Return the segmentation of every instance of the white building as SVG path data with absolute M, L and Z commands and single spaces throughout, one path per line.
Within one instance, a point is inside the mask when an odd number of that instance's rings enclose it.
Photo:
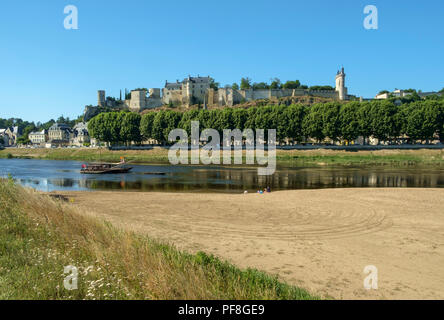
M 28 137 L 32 144 L 37 145 L 41 145 L 45 143 L 47 141 L 47 137 L 46 130 L 42 130 L 41 132 L 33 132 L 29 133 Z
M 381 93 L 375 96 L 375 99 L 381 100 L 383 99 L 387 99 L 391 97 L 401 98 L 406 97 L 412 94 L 412 92 L 406 92 L 403 90 L 396 89 L 396 90 L 390 93 L 390 92 Z

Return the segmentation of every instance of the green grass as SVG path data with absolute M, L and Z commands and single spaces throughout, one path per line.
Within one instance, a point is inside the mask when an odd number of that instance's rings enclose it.
M 11 179 L 1 179 L 0 184 L 0 299 L 181 299 L 317 299 L 304 290 L 281 282 L 278 278 L 253 269 L 242 270 L 227 262 L 201 252 L 194 255 L 179 251 L 175 247 L 153 240 L 146 236 L 118 229 L 109 224 L 78 211 L 73 205 L 15 185 Z M 70 291 L 65 289 L 63 282 L 65 278 L 64 267 L 71 265 L 77 267 L 79 272 L 78 289 Z
M 339 165 L 343 166 L 358 165 L 404 166 L 413 165 L 444 165 L 444 159 L 437 157 L 428 157 L 402 154 L 396 155 L 369 155 L 351 154 L 349 155 L 299 155 L 295 156 L 291 155 L 281 155 L 277 157 L 278 163 L 283 164 L 306 165 Z

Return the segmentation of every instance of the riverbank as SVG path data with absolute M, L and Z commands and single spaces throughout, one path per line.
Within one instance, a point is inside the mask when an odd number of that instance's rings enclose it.
M 72 206 L 84 210 L 91 210 L 96 217 L 103 218 L 120 227 L 146 234 L 190 252 L 206 251 L 243 268 L 253 267 L 278 276 L 293 285 L 305 288 L 321 297 L 343 299 L 444 299 L 444 281 L 441 268 L 444 264 L 444 214 L 444 189 L 393 189 L 362 189 L 338 189 L 283 191 L 269 194 L 215 194 L 119 192 L 67 192 L 61 193 Z M 368 291 L 363 288 L 364 268 L 369 264 L 378 268 L 378 289 Z
M 277 150 L 277 155 L 276 157 L 278 165 L 286 166 L 305 165 L 319 166 L 334 165 L 398 165 L 402 166 L 411 165 L 444 165 L 444 150 L 430 150 L 426 149 L 412 150 L 395 149 L 393 150 L 355 151 L 319 149 L 315 150 Z M 24 158 L 37 159 L 60 160 L 97 161 L 118 162 L 122 156 L 128 161 L 141 164 L 158 163 L 169 163 L 168 158 L 168 149 L 164 148 L 156 147 L 151 150 L 133 150 L 117 151 L 109 150 L 104 148 L 100 149 L 85 148 L 73 149 L 33 149 L 9 148 L 0 151 L 0 158 Z
M 277 299 L 311 299 L 315 298 L 302 289 L 279 282 L 276 278 L 253 269 L 240 269 L 231 264 L 201 252 L 190 254 L 180 251 L 173 246 L 133 232 L 119 229 L 94 216 L 87 210 L 65 203 L 62 197 L 51 197 L 13 184 L 12 180 L 0 179 L 0 300 L 8 299 L 29 300 L 80 299 L 96 300 L 101 299 Z M 75 269 L 70 267 L 64 272 L 66 266 L 74 266 L 78 272 L 77 290 L 67 291 L 64 286 L 64 281 Z

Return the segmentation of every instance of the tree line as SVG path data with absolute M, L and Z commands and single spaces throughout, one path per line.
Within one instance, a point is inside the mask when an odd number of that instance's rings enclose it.
M 272 79 L 270 83 L 264 82 L 252 82 L 252 79 L 248 77 L 243 77 L 240 82 L 240 86 L 238 83 L 234 83 L 231 85 L 226 84 L 224 88 L 231 88 L 234 90 L 246 90 L 250 89 L 257 90 L 280 89 L 299 89 L 322 90 L 334 90 L 336 89 L 328 85 L 320 86 L 319 85 L 311 86 L 304 85 L 298 80 L 290 80 L 285 82 L 281 82 L 279 78 Z M 210 81 L 210 88 L 218 90 L 221 84 L 212 79 Z
M 223 129 L 276 129 L 278 143 L 290 142 L 288 143 L 299 144 L 310 138 L 321 144 L 328 138 L 333 142 L 344 141 L 352 141 L 361 136 L 366 140 L 370 137 L 376 137 L 380 142 L 395 143 L 400 143 L 401 139 L 408 143 L 424 142 L 428 143 L 435 138 L 444 141 L 444 100 L 430 100 L 416 101 L 398 106 L 391 101 L 385 100 L 380 101 L 376 100 L 368 102 L 352 102 L 346 103 L 334 102 L 315 104 L 311 106 L 307 106 L 300 104 L 253 107 L 247 109 L 241 108 L 228 108 L 208 110 L 193 110 L 182 112 L 171 110 L 151 111 L 142 116 L 136 113 L 126 112 L 116 112 L 102 113 L 93 118 L 88 124 L 90 135 L 100 141 L 112 144 L 138 142 L 153 139 L 162 144 L 167 144 L 169 131 L 180 127 L 191 134 L 191 121 L 199 121 L 201 131 L 207 128 L 217 129 L 222 136 Z

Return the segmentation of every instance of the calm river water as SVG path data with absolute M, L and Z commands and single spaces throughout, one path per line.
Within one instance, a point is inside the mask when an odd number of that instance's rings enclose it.
M 273 190 L 335 188 L 362 187 L 444 187 L 444 168 L 396 167 L 389 168 L 367 167 L 302 167 L 278 168 L 275 174 L 271 176 L 258 176 L 256 168 L 244 167 L 197 166 L 149 165 L 134 165 L 131 173 L 112 175 L 83 175 L 79 173 L 82 163 L 77 161 L 66 161 L 11 159 L 0 159 L 0 176 L 5 177 L 11 174 L 16 181 L 25 186 L 32 187 L 43 191 L 66 190 L 113 190 L 191 192 L 242 192 L 246 190 L 253 192 L 268 186 Z M 160 172 L 165 175 L 155 174 Z

